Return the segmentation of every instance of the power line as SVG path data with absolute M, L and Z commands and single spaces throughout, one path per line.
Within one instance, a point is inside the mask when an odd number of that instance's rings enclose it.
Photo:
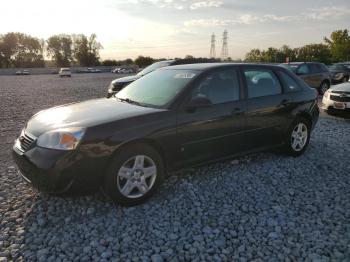
M 226 29 L 223 34 L 223 43 L 221 53 L 221 58 L 222 60 L 226 60 L 228 57 L 228 33 Z
M 211 36 L 211 45 L 209 57 L 211 58 L 215 58 L 216 57 L 215 42 L 215 35 L 214 32 Z

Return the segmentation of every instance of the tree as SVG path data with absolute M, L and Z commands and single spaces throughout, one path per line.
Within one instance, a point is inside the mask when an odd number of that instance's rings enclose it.
M 154 63 L 154 59 L 150 57 L 139 56 L 134 60 L 135 64 L 141 68 L 143 68 L 153 63 Z
M 331 52 L 328 46 L 324 44 L 310 44 L 296 49 L 297 57 L 295 58 L 299 61 L 304 61 L 321 62 L 327 64 L 331 63 Z
M 102 46 L 98 41 L 97 43 L 97 38 L 95 34 L 92 34 L 88 39 L 85 35 L 81 34 L 81 35 L 74 36 L 74 48 L 73 50 L 74 56 L 78 63 L 82 66 L 94 66 L 99 64 L 99 52 L 101 48 L 102 50 Z
M 253 49 L 245 55 L 245 61 L 248 62 L 261 62 L 262 60 L 262 51 L 261 53 L 260 49 Z
M 44 61 L 42 52 L 42 48 L 40 40 L 32 36 L 21 33 L 15 32 L 17 33 L 12 32 L 4 35 L 0 36 L 0 66 L 9 67 L 13 66 L 16 67 L 44 67 Z
M 117 62 L 119 61 L 108 59 L 106 60 L 104 60 L 101 64 L 104 66 L 117 66 L 121 64 Z
M 72 61 L 72 39 L 70 35 L 66 35 L 63 34 L 59 35 L 55 35 L 50 37 L 47 41 L 47 52 L 49 56 L 53 58 L 57 67 L 63 67 L 70 66 Z
M 332 32 L 330 38 L 330 39 L 326 37 L 324 39 L 326 43 L 329 47 L 331 51 L 332 57 L 334 62 L 345 61 L 349 61 L 350 57 L 350 39 L 349 32 L 346 28 L 345 30 L 337 30 Z

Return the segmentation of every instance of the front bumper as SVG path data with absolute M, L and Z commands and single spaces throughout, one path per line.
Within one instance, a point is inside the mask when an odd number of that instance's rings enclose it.
M 330 99 L 330 95 L 327 97 L 323 96 L 322 102 L 321 105 L 321 109 L 325 110 L 326 111 L 331 110 L 343 112 L 349 112 L 350 110 L 350 102 L 346 102 L 332 101 L 334 100 Z M 345 108 L 343 109 L 338 109 L 335 107 L 335 103 L 343 103 L 345 104 Z
M 20 151 L 14 144 L 12 154 L 13 158 L 19 169 L 21 175 L 24 180 L 40 191 L 50 193 L 65 193 L 71 188 L 74 183 L 75 177 L 73 173 L 68 171 L 70 170 L 65 167 L 64 160 L 68 153 L 63 151 L 35 147 L 25 152 Z

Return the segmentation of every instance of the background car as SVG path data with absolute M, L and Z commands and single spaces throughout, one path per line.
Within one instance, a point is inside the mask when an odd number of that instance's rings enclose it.
M 331 85 L 331 75 L 329 70 L 323 63 L 313 62 L 293 62 L 289 63 L 282 64 L 291 70 L 302 79 L 310 86 L 318 90 L 319 94 L 324 94 L 328 90 Z
M 30 75 L 30 71 L 28 70 L 23 70 L 22 73 L 22 75 Z
M 331 87 L 323 96 L 321 108 L 330 113 L 335 112 L 350 112 L 350 83 L 348 82 L 349 83 L 344 83 L 337 85 Z
M 108 88 L 108 90 L 107 97 L 111 97 L 122 89 L 129 84 L 145 75 L 159 68 L 172 65 L 174 64 L 176 60 L 165 60 L 167 61 L 162 61 L 154 63 L 141 71 L 138 74 L 121 78 L 116 79 L 112 81 L 111 82 Z M 119 69 L 118 72 L 119 74 L 121 69 Z
M 329 68 L 331 75 L 332 79 L 332 83 L 336 84 L 337 83 L 341 83 L 348 82 L 350 77 L 350 63 L 338 63 L 331 65 Z
M 78 190 L 103 187 L 105 193 L 118 204 L 129 206 L 139 204 L 148 199 L 157 189 L 167 174 L 184 168 L 243 154 L 275 148 L 282 148 L 290 155 L 296 157 L 302 154 L 306 149 L 310 140 L 310 135 L 318 119 L 317 92 L 285 68 L 258 64 L 231 64 L 217 63 L 174 66 L 159 69 L 133 82 L 110 99 L 102 98 L 55 107 L 37 113 L 26 124 L 13 148 L 13 157 L 24 178 L 42 191 L 54 193 L 63 193 L 69 190 Z
M 59 77 L 71 77 L 71 72 L 70 68 L 61 68 L 59 72 Z

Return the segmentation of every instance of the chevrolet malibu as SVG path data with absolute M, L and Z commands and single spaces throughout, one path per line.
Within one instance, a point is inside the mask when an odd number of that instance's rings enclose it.
M 23 178 L 41 191 L 57 194 L 76 190 L 101 188 L 114 202 L 127 206 L 140 204 L 150 197 L 160 185 L 164 177 L 175 170 L 262 150 L 281 147 L 292 156 L 299 156 L 305 151 L 319 114 L 316 98 L 316 91 L 308 86 L 291 72 L 281 66 L 248 64 L 223 64 L 219 63 L 173 66 L 159 69 L 130 84 L 110 99 L 105 98 L 59 106 L 39 112 L 30 119 L 13 145 L 13 156 Z

